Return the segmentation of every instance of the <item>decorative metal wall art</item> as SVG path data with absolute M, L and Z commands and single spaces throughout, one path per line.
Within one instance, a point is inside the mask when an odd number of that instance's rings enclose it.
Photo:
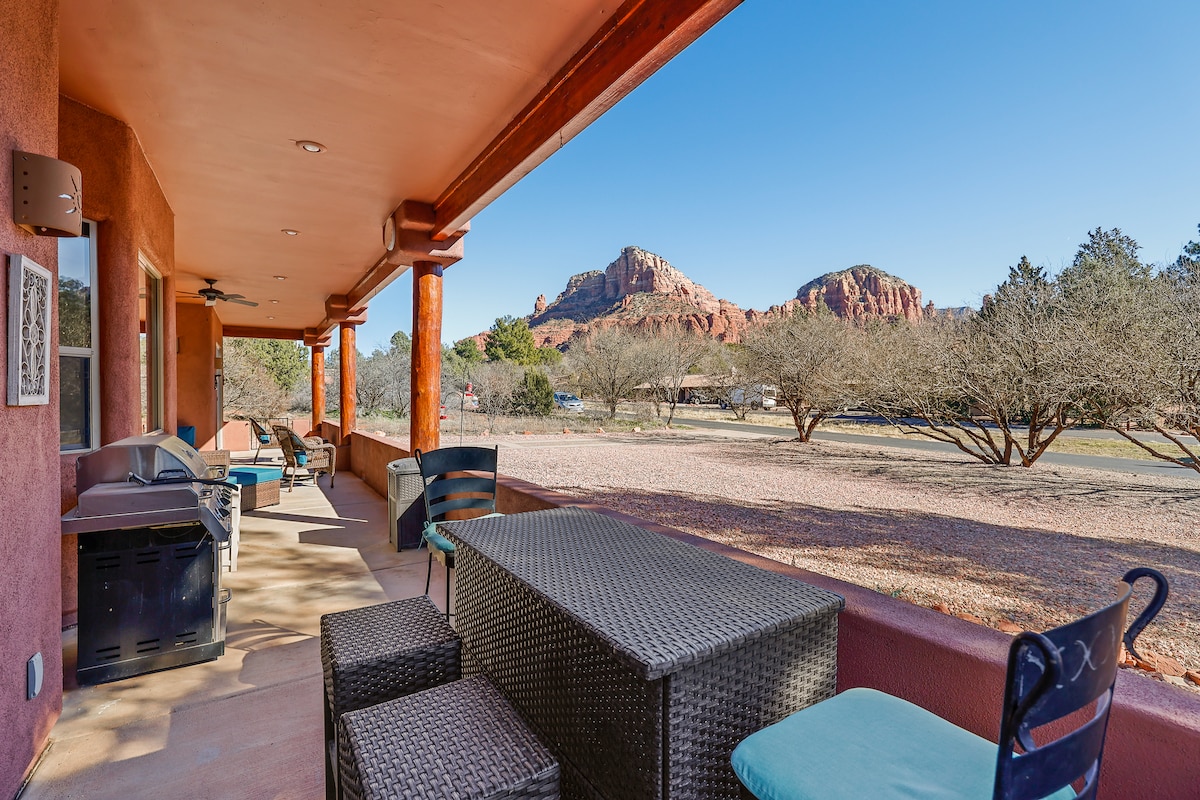
M 50 272 L 27 257 L 15 254 L 9 256 L 8 354 L 8 405 L 48 405 L 50 395 L 51 305 L 52 277 Z

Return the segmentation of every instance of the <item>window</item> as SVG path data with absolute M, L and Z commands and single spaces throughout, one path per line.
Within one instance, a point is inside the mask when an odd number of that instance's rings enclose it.
M 162 326 L 162 275 L 139 253 L 139 305 L 141 418 L 143 433 L 161 430 L 163 425 L 162 379 L 163 369 Z
M 98 415 L 99 378 L 97 349 L 98 323 L 95 291 L 97 270 L 95 223 L 84 219 L 80 238 L 59 238 L 58 283 L 58 321 L 60 376 L 60 451 L 90 450 L 98 447 L 99 428 Z

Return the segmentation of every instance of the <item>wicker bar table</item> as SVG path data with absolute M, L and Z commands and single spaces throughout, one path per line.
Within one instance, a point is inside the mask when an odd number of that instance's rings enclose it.
M 738 798 L 738 785 L 728 759 L 741 738 L 835 693 L 837 616 L 845 602 L 840 596 L 594 512 L 570 507 L 438 525 L 456 544 L 456 627 L 463 640 L 463 675 L 485 673 L 513 703 L 561 761 L 563 797 L 609 800 Z

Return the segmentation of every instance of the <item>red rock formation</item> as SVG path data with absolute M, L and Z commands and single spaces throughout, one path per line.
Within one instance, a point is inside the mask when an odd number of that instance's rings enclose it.
M 595 329 L 618 325 L 649 331 L 660 325 L 675 325 L 725 342 L 738 343 L 748 330 L 802 309 L 815 309 L 822 301 L 838 315 L 858 319 L 870 317 L 903 317 L 916 322 L 930 312 L 922 307 L 920 290 L 902 280 L 866 265 L 828 274 L 806 284 L 798 292 L 796 298 L 762 311 L 742 309 L 732 302 L 720 300 L 659 256 L 635 247 L 628 247 L 603 271 L 595 270 L 571 276 L 564 291 L 549 305 L 543 294 L 537 298 L 529 323 L 536 345 L 563 348 L 573 339 Z M 482 349 L 486 340 L 486 332 L 473 337 Z
M 919 289 L 896 277 L 868 265 L 859 265 L 849 269 L 824 275 L 804 285 L 798 290 L 796 298 L 804 308 L 816 309 L 822 302 L 839 316 L 854 319 L 863 319 L 872 317 L 905 318 L 916 323 L 924 316 Z

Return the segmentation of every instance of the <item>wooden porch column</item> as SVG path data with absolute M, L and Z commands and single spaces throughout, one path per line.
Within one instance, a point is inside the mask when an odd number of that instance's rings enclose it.
M 340 336 L 339 360 L 340 364 L 340 406 L 341 442 L 345 443 L 356 424 L 356 324 L 352 322 L 339 322 Z
M 325 415 L 326 407 L 325 378 L 325 347 L 320 345 L 314 345 L 311 349 L 311 356 L 312 362 L 311 375 L 312 415 L 312 431 L 318 431 Z
M 440 446 L 439 430 L 441 371 L 441 333 L 443 300 L 442 266 L 436 262 L 418 261 L 413 264 L 413 332 L 412 337 L 410 450 L 431 451 Z

